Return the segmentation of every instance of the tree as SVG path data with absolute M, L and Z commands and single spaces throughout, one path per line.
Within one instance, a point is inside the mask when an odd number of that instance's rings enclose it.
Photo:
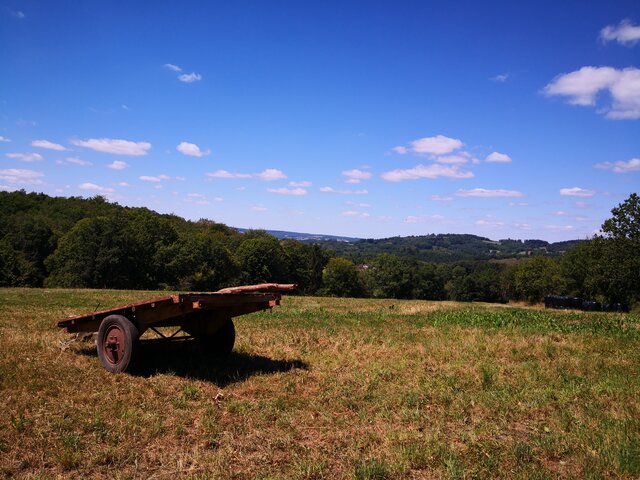
M 626 239 L 635 242 L 640 242 L 640 198 L 636 193 L 632 193 L 623 203 L 612 209 L 612 217 L 603 223 L 602 228 L 605 238 L 620 239 Z
M 558 265 L 556 261 L 549 257 L 541 256 L 536 256 L 520 262 L 514 276 L 515 291 L 519 298 L 532 302 L 538 302 L 542 300 L 545 295 L 552 294 L 561 290 L 562 286 L 562 282 Z
M 360 297 L 364 295 L 364 286 L 358 270 L 354 263 L 342 257 L 334 257 L 329 260 L 323 272 L 324 293 L 334 296 L 343 297 Z
M 244 239 L 236 251 L 236 255 L 241 267 L 244 282 L 252 284 L 257 283 L 286 281 L 285 277 L 286 269 L 286 261 L 283 249 L 276 238 L 267 234 L 252 234 L 248 239 Z
M 411 265 L 409 261 L 400 258 L 396 256 L 385 253 L 377 257 L 369 266 L 366 277 L 368 285 L 372 295 L 377 298 L 385 298 L 408 299 L 413 298 L 415 265 Z

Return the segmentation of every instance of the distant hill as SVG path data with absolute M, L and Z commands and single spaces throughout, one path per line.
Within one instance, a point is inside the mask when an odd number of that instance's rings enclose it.
M 358 238 L 339 236 L 320 234 L 301 233 L 297 232 L 274 230 L 266 230 L 267 233 L 281 240 L 286 239 L 293 239 L 304 242 L 316 243 L 321 242 L 355 242 L 361 239 Z M 236 228 L 237 232 L 244 233 L 250 229 Z
M 550 255 L 560 255 L 580 241 L 576 240 L 551 243 L 541 240 L 520 240 L 504 239 L 495 241 L 487 238 L 468 234 L 432 234 L 421 236 L 395 237 L 380 239 L 320 240 L 305 240 L 320 244 L 324 248 L 334 252 L 339 255 L 347 257 L 358 263 L 365 263 L 381 253 L 387 253 L 423 261 L 437 263 L 447 263 L 459 261 L 521 258 L 535 254 Z

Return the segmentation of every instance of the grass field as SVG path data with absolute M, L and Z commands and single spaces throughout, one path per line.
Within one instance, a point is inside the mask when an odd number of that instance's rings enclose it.
M 158 292 L 0 289 L 0 477 L 220 478 L 367 479 L 408 478 L 640 478 L 640 318 L 636 315 L 544 311 L 540 309 L 458 303 L 287 297 L 275 311 L 238 317 L 236 350 L 227 361 L 217 364 L 198 356 L 186 345 L 145 348 L 144 360 L 133 374 L 110 374 L 100 367 L 92 343 L 68 342 L 70 336 L 55 328 L 55 321 L 65 316 L 158 296 Z

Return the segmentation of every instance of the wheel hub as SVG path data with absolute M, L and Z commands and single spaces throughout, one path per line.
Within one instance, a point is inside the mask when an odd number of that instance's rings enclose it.
M 119 363 L 124 356 L 125 352 L 125 333 L 116 325 L 112 325 L 105 334 L 104 351 L 106 359 L 111 363 L 115 365 L 115 364 Z

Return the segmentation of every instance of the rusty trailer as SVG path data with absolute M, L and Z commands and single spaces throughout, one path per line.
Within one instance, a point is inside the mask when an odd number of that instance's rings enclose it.
M 131 366 L 136 355 L 141 337 L 147 331 L 153 332 L 159 338 L 169 340 L 183 340 L 192 338 L 199 343 L 206 352 L 216 356 L 223 357 L 231 353 L 235 342 L 235 328 L 232 319 L 237 316 L 270 309 L 280 304 L 281 293 L 295 290 L 296 284 L 265 284 L 234 287 L 223 289 L 216 292 L 176 294 L 86 314 L 69 317 L 57 322 L 58 327 L 63 328 L 70 333 L 97 333 L 97 349 L 99 359 L 104 368 L 113 373 L 125 371 Z M 178 329 L 168 335 L 159 330 L 164 327 L 174 327 Z

